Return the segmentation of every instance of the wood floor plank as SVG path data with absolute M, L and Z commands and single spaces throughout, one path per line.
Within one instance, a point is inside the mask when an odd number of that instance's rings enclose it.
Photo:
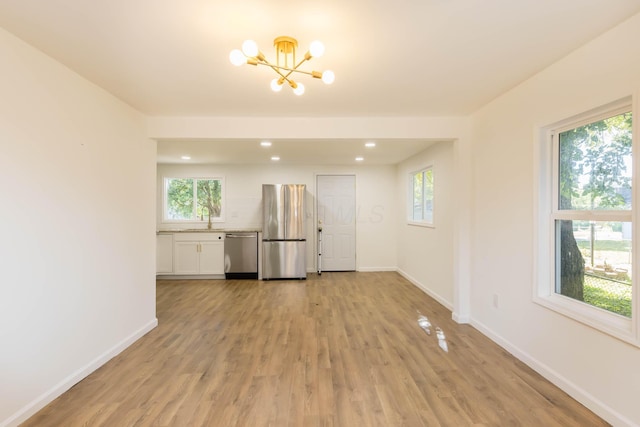
M 183 280 L 157 282 L 157 312 L 159 326 L 25 422 L 23 427 L 92 426 L 252 426 L 334 427 L 369 426 L 606 426 L 605 422 L 470 326 L 453 323 L 450 312 L 395 272 L 355 273 L 326 273 L 309 275 L 307 281 Z M 417 325 L 418 312 L 428 316 L 434 328 L 439 325 L 447 335 L 449 353 L 442 351 L 434 334 L 428 335 Z

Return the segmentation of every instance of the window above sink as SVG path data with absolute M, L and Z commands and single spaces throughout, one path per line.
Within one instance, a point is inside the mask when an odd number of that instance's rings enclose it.
M 224 177 L 163 177 L 163 222 L 177 223 L 194 222 L 224 222 Z

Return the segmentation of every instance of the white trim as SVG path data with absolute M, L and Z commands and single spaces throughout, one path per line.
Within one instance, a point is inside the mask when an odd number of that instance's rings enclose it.
M 546 128 L 550 128 L 554 131 L 559 133 L 589 124 L 592 122 L 615 116 L 629 111 L 632 106 L 632 96 L 628 96 L 605 105 L 593 109 L 584 113 L 581 113 L 560 121 L 550 126 L 546 126 Z
M 435 167 L 433 163 L 431 163 L 422 168 L 414 170 L 409 172 L 408 186 L 407 207 L 406 220 L 408 225 L 421 226 L 435 228 L 435 174 Z M 421 203 L 424 208 L 424 186 L 425 184 L 424 175 L 427 171 L 431 171 L 433 184 L 432 189 L 432 207 L 431 211 L 432 217 L 431 222 L 425 219 L 421 220 L 416 220 L 413 218 L 414 200 L 414 183 L 413 181 L 416 174 L 421 173 L 423 176 L 423 191 Z
M 395 269 L 399 274 L 427 295 L 435 300 L 446 308 L 452 312 L 452 320 L 459 324 L 466 324 L 470 323 L 471 319 L 470 315 L 461 315 L 454 311 L 454 305 L 432 291 L 425 285 L 401 269 L 397 268 L 399 269 Z
M 62 380 L 51 389 L 42 394 L 5 420 L 0 423 L 0 427 L 14 427 L 25 421 L 58 397 L 123 351 L 158 325 L 158 320 L 155 318 L 93 360 L 83 367 L 77 370 Z
M 633 137 L 632 146 L 632 153 L 634 153 L 632 160 L 632 175 L 637 182 L 640 182 L 640 106 L 640 91 L 637 91 L 632 98 L 632 133 Z M 638 219 L 640 214 L 640 185 L 636 185 L 632 187 L 632 210 L 633 214 L 632 225 L 632 251 L 633 255 L 632 264 L 635 267 L 640 266 L 640 254 L 637 253 L 640 247 L 637 236 L 640 236 L 640 231 L 636 229 L 640 223 Z M 640 281 L 636 273 L 633 280 L 632 297 L 632 317 L 631 332 L 640 346 L 640 292 L 638 292 L 638 285 Z
M 448 309 L 448 310 L 453 311 L 453 304 L 446 300 L 442 297 L 434 292 L 425 285 L 420 282 L 416 279 L 401 269 L 397 269 L 397 272 L 407 280 L 426 294 Z
M 454 219 L 453 236 L 453 302 L 454 308 L 452 318 L 458 323 L 469 323 L 471 314 L 472 258 L 473 246 L 471 242 L 473 234 L 472 225 L 473 199 L 471 195 L 473 176 L 471 137 L 465 131 L 465 137 L 454 139 L 453 152 L 453 167 L 454 171 L 453 178 L 453 187 L 455 196 L 453 206 Z
M 640 342 L 635 335 L 633 331 L 633 321 L 630 319 L 605 310 L 573 299 L 556 293 L 542 296 L 538 295 L 534 297 L 533 301 L 540 305 L 553 310 L 565 316 L 575 320 L 636 346 L 640 346 Z
M 407 225 L 412 226 L 416 226 L 428 228 L 436 228 L 436 227 L 433 223 L 421 222 L 416 222 L 412 220 L 408 220 L 407 223 Z
M 355 270 L 358 272 L 394 272 L 398 271 L 396 267 L 360 267 Z
M 456 312 L 452 312 L 452 320 L 459 324 L 469 324 L 471 321 L 471 317 L 468 315 L 461 315 Z
M 616 221 L 637 223 L 635 210 L 613 211 L 583 211 L 561 210 L 557 209 L 558 191 L 558 134 L 563 131 L 629 111 L 633 113 L 633 186 L 632 209 L 636 209 L 639 191 L 637 174 L 639 158 L 638 111 L 638 98 L 628 97 L 563 121 L 550 125 L 538 127 L 534 133 L 534 200 L 534 234 L 533 238 L 534 250 L 534 269 L 532 300 L 538 304 L 636 346 L 640 346 L 640 338 L 638 334 L 638 296 L 636 291 L 638 280 L 634 274 L 633 282 L 632 305 L 633 309 L 632 318 L 628 318 L 555 293 L 555 287 L 558 280 L 554 255 L 559 253 L 554 230 L 556 220 L 590 219 L 596 221 Z M 632 238 L 634 256 L 633 265 L 638 266 L 637 241 L 638 231 L 634 225 Z
M 633 217 L 631 210 L 621 210 L 617 211 L 607 210 L 579 211 L 581 210 L 554 210 L 552 214 L 554 220 L 602 221 L 631 222 Z
M 580 387 L 547 365 L 511 343 L 480 322 L 472 318 L 470 324 L 476 329 L 504 349 L 555 385 L 609 423 L 616 426 L 626 426 L 630 427 L 637 426 L 634 422 L 622 414 L 616 411 L 595 397 L 586 390 Z

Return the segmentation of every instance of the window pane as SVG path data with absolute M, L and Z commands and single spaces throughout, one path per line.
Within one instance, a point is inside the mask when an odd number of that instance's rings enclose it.
M 632 114 L 628 112 L 559 133 L 559 208 L 578 210 L 631 210 Z
M 221 181 L 216 179 L 210 180 L 197 180 L 197 218 L 200 220 L 205 220 L 209 218 L 219 218 L 221 214 Z
M 556 268 L 560 271 L 556 285 L 556 292 L 586 303 L 631 318 L 632 274 L 632 253 L 631 222 L 556 221 L 556 245 L 559 249 Z
M 433 223 L 433 170 L 429 169 L 424 172 L 424 217 L 423 219 L 430 223 Z
M 193 179 L 184 179 L 168 178 L 166 181 L 167 215 L 167 219 L 178 220 L 189 220 L 193 218 Z
M 412 219 L 420 222 L 423 218 L 423 178 L 422 171 L 413 175 L 413 214 Z

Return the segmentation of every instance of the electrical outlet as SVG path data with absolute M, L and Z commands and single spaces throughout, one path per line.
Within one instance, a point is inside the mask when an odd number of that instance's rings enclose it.
M 495 309 L 499 308 L 499 299 L 498 294 L 493 294 L 493 305 Z

